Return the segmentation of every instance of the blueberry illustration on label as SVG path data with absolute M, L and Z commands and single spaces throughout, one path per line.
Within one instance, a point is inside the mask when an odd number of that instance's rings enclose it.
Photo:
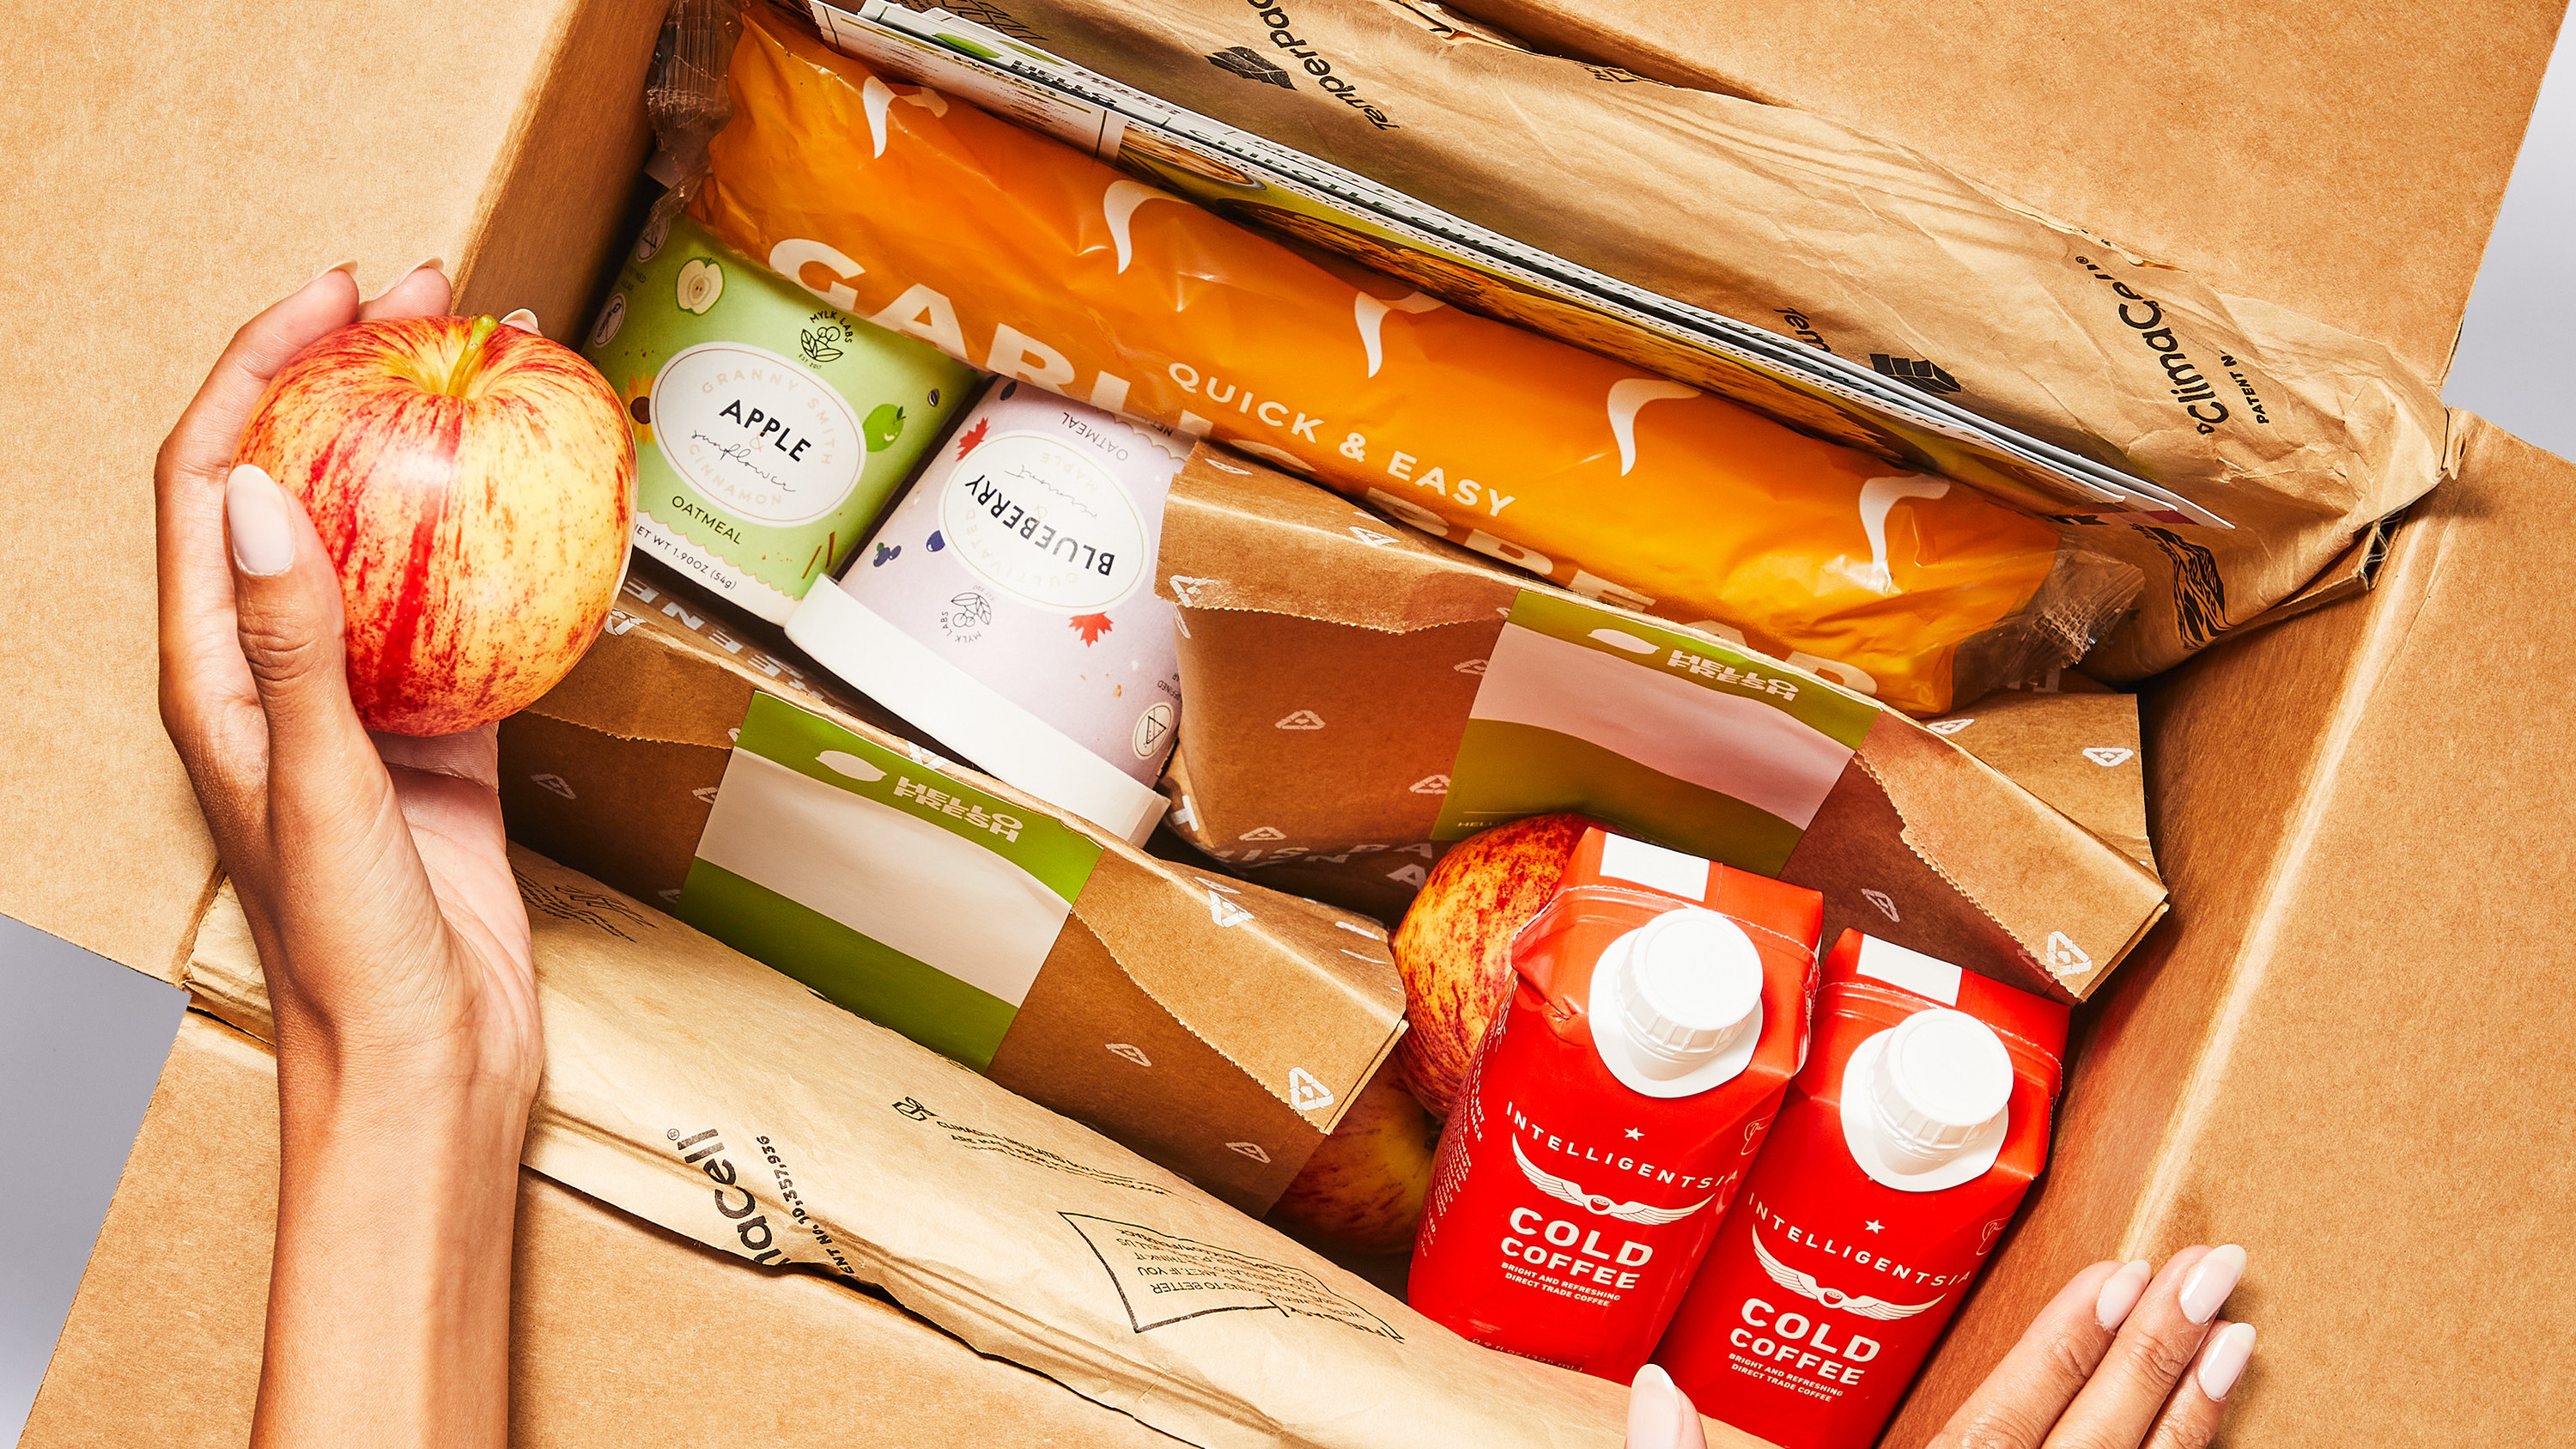
M 872 563 L 873 567 L 881 567 L 899 555 L 901 551 L 900 546 L 891 546 L 880 542 L 876 547 Z
M 883 451 L 892 446 L 902 432 L 906 419 L 905 411 L 898 404 L 886 403 L 878 406 L 867 415 L 862 428 L 867 450 L 871 452 Z
M 938 531 L 932 531 L 925 545 L 927 551 L 935 553 L 941 551 L 945 546 L 945 540 L 943 534 Z

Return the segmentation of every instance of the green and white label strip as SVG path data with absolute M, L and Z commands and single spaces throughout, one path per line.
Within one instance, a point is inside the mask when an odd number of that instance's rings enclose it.
M 1049 817 L 1009 803 L 768 694 L 754 695 L 676 909 L 682 919 L 742 952 L 802 980 L 828 998 L 980 1071 L 987 1067 L 1101 854 L 1100 844 Z
M 1778 873 L 1880 712 L 1880 707 L 1799 676 L 1770 660 L 1553 595 L 1521 592 L 1489 660 L 1452 770 L 1435 837 L 1454 840 L 1515 818 L 1552 811 L 1576 811 L 1673 848 L 1767 874 Z

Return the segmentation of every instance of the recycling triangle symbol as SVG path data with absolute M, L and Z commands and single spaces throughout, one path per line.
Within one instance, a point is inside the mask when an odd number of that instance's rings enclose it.
M 1290 1075 L 1290 1105 L 1296 1110 L 1303 1112 L 1316 1110 L 1330 1105 L 1336 1100 L 1334 1094 L 1322 1083 L 1302 1067 L 1292 1067 Z
M 1973 724 L 1973 717 L 1933 722 L 1925 727 L 1935 733 L 1947 736 L 1956 734 Z
M 1352 525 L 1348 531 L 1360 541 L 1374 548 L 1383 547 L 1398 542 L 1395 536 Z
M 2085 757 L 2098 765 L 2108 768 L 2117 766 L 2129 760 L 2135 753 L 2134 749 L 2115 747 L 2091 747 L 2081 751 Z
M 1276 828 L 1264 825 L 1242 833 L 1237 839 L 1245 841 L 1274 841 L 1286 838 L 1285 834 Z
M 1325 723 L 1320 716 L 1309 710 L 1300 709 L 1278 721 L 1275 727 L 1284 730 L 1319 730 L 1325 727 Z
M 1255 918 L 1252 912 L 1211 888 L 1206 894 L 1212 921 L 1218 928 L 1230 928 Z
M 1407 788 L 1410 793 L 1429 795 L 1445 795 L 1450 787 L 1450 777 L 1444 774 L 1435 774 L 1416 782 Z
M 2047 938 L 2043 955 L 2045 963 L 2055 971 L 2073 968 L 2088 968 L 2093 964 L 2088 954 L 2062 932 L 2053 931 Z

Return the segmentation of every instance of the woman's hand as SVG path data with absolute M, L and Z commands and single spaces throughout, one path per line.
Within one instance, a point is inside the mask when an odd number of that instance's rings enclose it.
M 2202 1449 L 2214 1440 L 2227 1396 L 2248 1362 L 2255 1340 L 2254 1326 L 2216 1318 L 2246 1266 L 2242 1248 L 2183 1248 L 2152 1276 L 2146 1261 L 2099 1263 L 2081 1272 L 2044 1308 L 2013 1349 L 1928 1444 L 1925 1449 Z M 1660 1368 L 1649 1364 L 1631 1386 L 1627 1449 L 1706 1449 L 1698 1411 Z
M 162 718 L 184 762 L 259 946 L 276 1018 L 281 1067 L 311 1063 L 345 1076 L 428 1074 L 527 1095 L 542 1063 L 525 914 L 504 854 L 492 729 L 434 740 L 368 736 L 353 710 L 344 675 L 342 594 L 333 565 L 296 498 L 255 468 L 233 466 L 236 442 L 270 377 L 303 346 L 356 319 L 436 314 L 449 304 L 448 282 L 427 265 L 364 307 L 345 272 L 329 271 L 242 327 L 163 446 L 158 462 Z
M 492 728 L 437 740 L 370 736 L 358 721 L 345 680 L 342 593 L 332 561 L 296 498 L 254 467 L 234 467 L 236 443 L 268 380 L 305 345 L 356 319 L 442 313 L 451 300 L 447 279 L 429 262 L 366 305 L 342 269 L 324 273 L 241 328 L 162 447 L 157 464 L 162 710 L 259 948 L 275 1020 L 282 1148 L 279 1223 L 255 1443 L 502 1444 L 506 1438 L 509 1271 L 520 1146 L 543 1062 L 527 920 L 505 853 Z

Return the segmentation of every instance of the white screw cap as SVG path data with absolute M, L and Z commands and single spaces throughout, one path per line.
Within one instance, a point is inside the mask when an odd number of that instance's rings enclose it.
M 1664 913 L 1616 942 L 1611 950 L 1627 954 L 1627 969 L 1620 973 L 1617 1021 L 1636 1050 L 1635 1068 L 1660 1080 L 1679 1076 L 1726 1052 L 1758 1018 L 1764 975 L 1759 953 L 1740 926 L 1717 912 L 1693 907 Z
M 1958 1010 L 1934 1009 L 1910 1016 L 1892 1031 L 1868 1081 L 1872 1123 L 1887 1154 L 1915 1171 L 1927 1171 L 1959 1157 L 1983 1128 L 2007 1109 L 2014 1078 L 2010 1057 L 1999 1037 L 1983 1022 Z

